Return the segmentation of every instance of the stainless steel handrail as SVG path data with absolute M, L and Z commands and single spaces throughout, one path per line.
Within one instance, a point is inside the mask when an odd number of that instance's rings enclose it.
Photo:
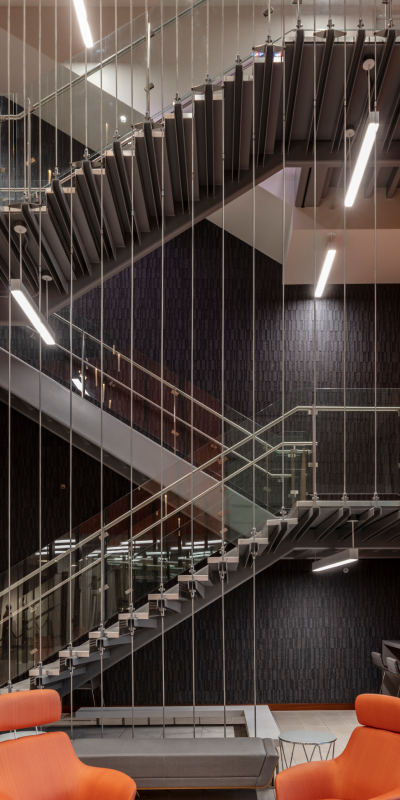
M 77 550 L 93 539 L 98 538 L 101 533 L 101 529 L 99 529 L 84 540 L 61 554 L 51 561 L 46 563 L 45 569 L 57 563 L 71 553 Z M 161 525 L 159 520 L 149 525 L 139 533 L 126 540 L 125 545 L 135 541 L 155 527 Z M 173 517 L 192 504 L 192 499 L 184 503 L 176 509 L 164 515 L 162 520 L 167 520 Z M 38 568 L 27 576 L 18 580 L 10 588 L 10 592 L 39 573 Z M 194 501 L 202 498 L 211 492 L 217 490 L 223 481 L 218 481 L 212 486 L 197 495 Z M 225 483 L 243 472 L 250 465 L 246 464 L 228 476 L 223 479 Z M 116 524 L 124 519 L 132 513 L 137 511 L 140 506 L 137 506 L 126 514 L 104 527 L 104 530 Z M 72 575 L 73 578 L 100 562 L 100 558 Z M 292 446 L 294 444 L 301 446 L 311 446 L 313 442 L 308 441 L 304 442 L 285 442 L 284 445 Z M 268 456 L 282 447 L 282 441 L 269 450 Z M 63 583 L 59 583 L 44 595 L 56 591 Z M 23 609 L 19 609 L 12 614 L 11 619 L 22 610 L 26 610 L 30 607 L 26 605 Z M 0 597 L 9 593 L 9 587 L 0 591 Z M 255 463 L 266 457 L 265 452 L 255 459 Z M 31 603 L 36 603 L 39 598 L 35 598 Z M 146 503 L 152 501 L 154 497 L 150 497 Z M 9 617 L 3 619 L 2 621 L 6 621 Z M 65 582 L 69 582 L 69 577 Z

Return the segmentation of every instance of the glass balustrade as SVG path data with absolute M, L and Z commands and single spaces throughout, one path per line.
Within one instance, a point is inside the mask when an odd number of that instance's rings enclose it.
M 10 174 L 1 178 L 1 197 L 4 204 L 21 202 L 29 193 L 36 195 L 50 184 L 55 164 L 55 140 L 57 135 L 58 172 L 62 179 L 69 180 L 72 137 L 72 161 L 82 160 L 86 146 L 91 156 L 111 146 L 114 138 L 130 137 L 131 125 L 143 121 L 147 106 L 147 36 L 150 50 L 149 80 L 152 85 L 150 96 L 150 112 L 153 119 L 159 118 L 162 110 L 170 112 L 175 95 L 191 103 L 192 86 L 203 85 L 207 73 L 215 83 L 225 74 L 232 73 L 238 54 L 244 64 L 250 65 L 253 48 L 262 47 L 268 36 L 278 45 L 282 43 L 282 3 L 275 3 L 270 20 L 264 16 L 260 7 L 255 10 L 243 0 L 234 6 L 224 6 L 221 0 L 209 6 L 204 0 L 196 0 L 193 5 L 180 0 L 176 16 L 176 5 L 170 6 L 155 6 L 119 28 L 67 62 L 43 74 L 41 79 L 26 85 L 23 91 L 1 96 L 1 113 L 15 115 L 10 124 Z M 315 9 L 311 3 L 284 6 L 284 30 L 286 43 L 294 40 L 298 21 L 298 7 L 305 36 L 312 40 L 314 30 L 324 29 L 331 13 L 337 30 L 346 29 L 348 42 L 357 35 L 359 21 L 358 6 L 348 6 L 344 12 L 343 4 L 331 3 L 329 8 Z M 363 2 L 362 14 L 367 36 L 386 27 L 387 7 L 375 5 Z M 46 135 L 46 146 L 39 159 L 39 118 Z M 164 64 L 162 64 L 161 29 L 163 33 Z M 27 117 L 22 113 L 27 107 L 33 109 Z M 399 25 L 400 18 L 393 14 L 394 25 Z M 174 68 L 165 70 L 166 59 Z M 206 49 L 207 35 L 210 43 Z

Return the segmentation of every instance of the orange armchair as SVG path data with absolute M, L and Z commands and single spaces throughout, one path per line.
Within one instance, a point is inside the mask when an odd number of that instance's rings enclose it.
M 355 707 L 360 726 L 354 730 L 343 753 L 334 760 L 309 763 L 292 767 L 278 774 L 275 785 L 277 800 L 400 800 L 400 699 L 388 696 L 364 694 L 357 697 Z
M 34 735 L 0 743 L 0 800 L 65 800 L 135 800 L 136 786 L 133 780 L 127 776 L 114 770 L 89 767 L 83 764 L 77 757 L 67 734 L 60 732 L 53 732 L 38 736 Z M 0 696 L 0 730 L 3 731 L 34 727 L 57 721 L 61 713 L 61 701 L 57 692 L 50 690 L 38 690 L 36 691 L 18 692 Z

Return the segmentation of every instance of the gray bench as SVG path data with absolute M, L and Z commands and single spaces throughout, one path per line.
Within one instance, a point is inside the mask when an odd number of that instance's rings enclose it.
M 96 737 L 92 739 L 77 739 L 72 743 L 79 759 L 88 766 L 105 767 L 118 770 L 132 777 L 138 788 L 158 789 L 163 788 L 264 788 L 271 783 L 278 758 L 277 750 L 272 739 L 251 738 L 163 739 L 120 739 Z

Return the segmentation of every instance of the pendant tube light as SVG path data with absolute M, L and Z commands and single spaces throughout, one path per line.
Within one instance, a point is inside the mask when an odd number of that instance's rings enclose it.
M 319 299 L 322 295 L 326 285 L 327 280 L 329 276 L 333 261 L 336 253 L 336 249 L 331 246 L 335 235 L 336 234 L 332 233 L 328 236 L 330 244 L 326 253 L 324 262 L 317 285 L 315 292 L 315 297 Z
M 352 207 L 354 203 L 361 181 L 365 171 L 374 142 L 379 125 L 379 112 L 375 111 L 369 113 L 369 120 L 361 147 L 354 169 L 346 196 L 345 201 L 346 207 Z
M 11 279 L 11 283 L 10 290 L 12 295 L 26 315 L 31 323 L 40 335 L 44 342 L 49 345 L 55 345 L 54 334 L 51 328 L 48 324 L 43 314 L 41 313 L 26 289 L 21 279 Z
M 323 558 L 312 563 L 312 572 L 319 572 L 327 570 L 354 562 L 358 560 L 358 548 L 350 548 L 325 558 Z
M 87 18 L 85 5 L 83 0 L 73 0 L 77 17 L 81 32 L 84 43 L 86 48 L 91 48 L 93 45 L 93 41 Z

